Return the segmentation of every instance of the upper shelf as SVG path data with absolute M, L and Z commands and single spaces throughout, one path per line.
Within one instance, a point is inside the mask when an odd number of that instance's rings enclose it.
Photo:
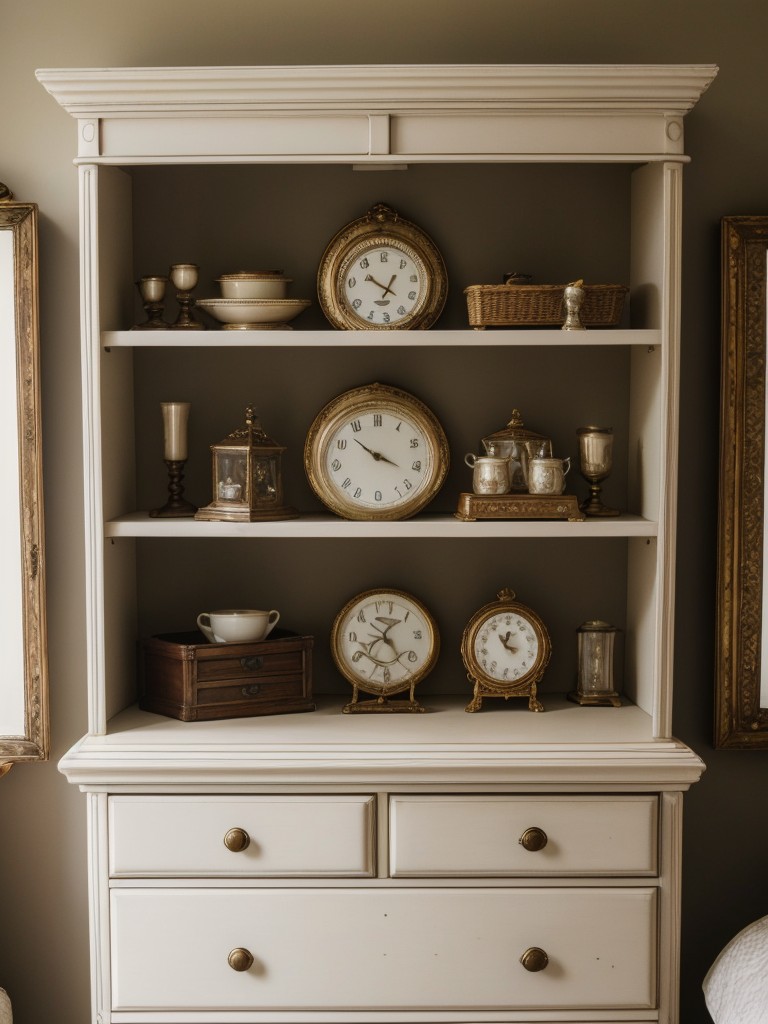
M 362 66 L 65 69 L 37 70 L 38 80 L 79 123 L 78 161 L 91 163 L 274 162 L 305 160 L 372 163 L 466 160 L 614 160 L 618 161 L 683 160 L 683 119 L 716 76 L 715 65 L 625 66 L 603 65 L 366 65 Z
M 300 330 L 213 330 L 200 331 L 149 330 L 107 331 L 101 333 L 104 348 L 165 347 L 173 348 L 240 347 L 322 347 L 358 348 L 375 345 L 391 347 L 536 346 L 546 347 L 569 346 L 619 346 L 626 345 L 650 347 L 661 344 L 661 332 L 657 330 L 598 330 L 572 331 L 532 329 L 446 330 L 413 331 L 403 330 L 370 331 Z

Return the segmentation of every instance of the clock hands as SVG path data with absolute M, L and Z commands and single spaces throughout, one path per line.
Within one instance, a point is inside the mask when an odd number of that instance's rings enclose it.
M 356 651 L 351 657 L 354 664 L 363 658 L 368 659 L 374 666 L 383 669 L 384 682 L 389 682 L 391 678 L 389 668 L 397 663 L 410 675 L 412 671 L 401 662 L 404 658 L 411 662 L 417 661 L 418 656 L 415 651 L 409 650 L 398 653 L 394 643 L 388 636 L 390 630 L 404 620 L 390 617 L 376 616 L 376 622 L 382 623 L 382 628 L 372 623 L 371 628 L 376 632 L 368 635 L 372 638 L 369 642 L 357 641 L 361 649 Z
M 366 282 L 370 281 L 383 290 L 383 298 L 389 293 L 396 295 L 391 286 L 397 275 L 393 274 L 387 286 L 383 285 L 374 278 L 371 274 L 367 274 L 365 278 Z
M 377 461 L 383 461 L 398 468 L 397 464 L 382 454 L 369 448 L 356 438 L 353 439 Z
M 511 653 L 517 653 L 518 647 L 511 645 L 509 641 L 512 636 L 516 636 L 518 634 L 514 634 L 510 631 L 508 631 L 505 636 L 499 635 L 499 639 L 503 647 Z

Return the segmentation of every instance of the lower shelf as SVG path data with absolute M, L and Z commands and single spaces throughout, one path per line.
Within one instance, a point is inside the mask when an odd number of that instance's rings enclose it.
M 130 707 L 111 720 L 106 735 L 87 735 L 60 761 L 60 768 L 70 781 L 90 789 L 146 786 L 267 787 L 277 785 L 368 787 L 372 784 L 507 785 L 554 787 L 562 791 L 593 785 L 603 788 L 686 788 L 700 777 L 704 767 L 697 755 L 676 739 L 653 739 L 650 716 L 634 705 L 601 708 L 579 707 L 561 695 L 543 694 L 544 713 L 528 712 L 526 701 L 487 701 L 480 713 L 464 713 L 468 697 L 421 697 L 428 710 L 423 715 L 343 715 L 344 696 L 319 697 L 317 710 L 307 714 L 186 723 Z

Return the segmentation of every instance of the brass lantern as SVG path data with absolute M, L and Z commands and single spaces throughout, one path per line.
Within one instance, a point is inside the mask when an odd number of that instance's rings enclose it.
M 195 519 L 208 521 L 245 522 L 290 519 L 298 516 L 297 510 L 283 504 L 281 458 L 286 448 L 274 441 L 264 431 L 251 405 L 245 409 L 245 426 L 237 428 L 219 443 L 211 446 L 213 502 L 196 512 Z

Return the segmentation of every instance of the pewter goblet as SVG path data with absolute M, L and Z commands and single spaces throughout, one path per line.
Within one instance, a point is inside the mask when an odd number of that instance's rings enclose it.
M 180 309 L 176 320 L 171 329 L 204 329 L 204 325 L 195 319 L 192 315 L 191 310 L 194 303 L 191 293 L 198 283 L 199 267 L 193 264 L 177 264 L 170 267 L 169 275 L 171 282 L 177 290 L 177 299 Z
M 145 322 L 136 325 L 131 329 L 138 330 L 145 330 L 168 329 L 170 325 L 162 318 L 164 306 L 163 302 L 168 281 L 168 277 L 158 276 L 144 276 L 136 283 L 143 302 L 147 318 Z
M 590 485 L 590 495 L 579 504 L 581 509 L 587 516 L 615 516 L 620 514 L 619 510 L 606 506 L 600 498 L 601 482 L 611 474 L 613 457 L 613 429 L 609 427 L 589 426 L 577 428 L 579 443 L 580 471 Z

